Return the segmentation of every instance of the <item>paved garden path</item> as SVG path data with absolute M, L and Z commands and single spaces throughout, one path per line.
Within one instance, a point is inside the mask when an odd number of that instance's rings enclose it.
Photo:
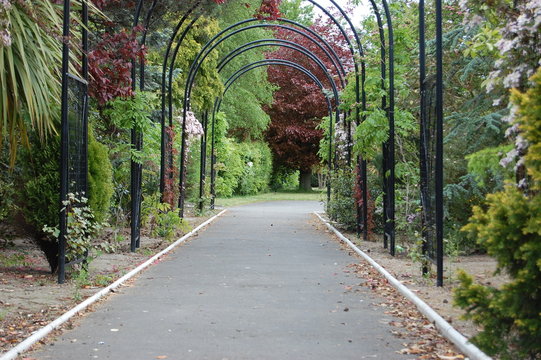
M 347 265 L 355 261 L 325 232 L 316 229 L 312 211 L 322 209 L 317 202 L 283 201 L 247 205 L 231 209 L 213 223 L 207 229 L 138 277 L 133 283 L 97 306 L 94 312 L 77 321 L 77 328 L 63 333 L 54 344 L 45 345 L 31 357 L 39 359 L 71 360 L 90 359 L 141 360 L 164 359 L 227 359 L 231 360 L 244 359 L 382 359 L 387 360 L 412 358 L 397 354 L 402 341 L 390 333 L 389 316 L 372 304 L 376 301 L 363 286 L 357 293 L 346 288 L 361 281 L 347 271 Z

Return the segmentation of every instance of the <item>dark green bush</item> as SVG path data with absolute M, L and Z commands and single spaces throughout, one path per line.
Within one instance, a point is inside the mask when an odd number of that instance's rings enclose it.
M 272 156 L 269 146 L 263 142 L 247 142 L 243 143 L 237 144 L 237 151 L 240 155 L 243 166 L 243 171 L 238 183 L 236 193 L 240 195 L 251 195 L 268 190 L 269 185 L 272 172 Z
M 60 137 L 51 137 L 45 142 L 35 141 L 30 149 L 26 150 L 23 157 L 24 164 L 23 173 L 23 180 L 24 184 L 23 193 L 23 214 L 26 220 L 34 229 L 36 233 L 42 234 L 42 229 L 44 225 L 57 226 L 59 221 L 59 213 L 60 209 L 59 205 L 60 197 L 59 193 L 60 185 L 59 169 L 60 145 Z
M 243 169 L 244 165 L 235 143 L 232 140 L 224 139 L 220 148 L 217 148 L 217 162 L 215 168 L 217 172 L 216 185 L 216 194 L 220 197 L 229 197 L 233 195 L 238 186 L 239 180 L 243 173 Z
M 272 174 L 270 186 L 271 190 L 275 191 L 282 190 L 297 190 L 299 186 L 299 171 L 286 168 L 282 167 L 279 167 L 274 169 Z
M 356 212 L 354 192 L 354 187 L 355 173 L 350 170 L 344 170 L 340 169 L 333 172 L 331 179 L 331 189 L 332 189 L 330 201 L 326 205 L 326 211 L 330 219 L 337 222 L 342 226 L 349 230 L 356 230 Z
M 56 268 L 56 239 L 43 231 L 43 226 L 57 227 L 59 223 L 59 199 L 60 179 L 59 175 L 60 137 L 50 137 L 46 142 L 34 141 L 32 147 L 24 152 L 22 159 L 24 163 L 22 174 L 23 184 L 22 212 L 27 223 L 32 227 L 37 241 L 49 261 L 53 272 Z M 107 156 L 107 149 L 104 145 L 100 144 L 90 134 L 89 139 L 88 159 L 89 169 L 89 205 L 92 212 L 98 215 L 98 223 L 107 216 L 110 198 L 112 193 L 111 165 Z
M 88 196 L 89 200 L 88 204 L 95 217 L 95 221 L 99 223 L 103 222 L 109 214 L 109 210 L 112 194 L 113 196 L 112 166 L 109 159 L 108 148 L 96 140 L 92 131 L 89 131 L 88 146 L 88 178 L 89 192 Z
M 270 149 L 266 143 L 262 142 L 254 142 L 236 143 L 225 138 L 220 148 L 217 153 L 218 157 L 216 167 L 217 173 L 216 186 L 217 196 L 228 197 L 234 194 L 243 195 L 252 195 L 267 190 L 270 182 L 272 170 L 272 157 Z

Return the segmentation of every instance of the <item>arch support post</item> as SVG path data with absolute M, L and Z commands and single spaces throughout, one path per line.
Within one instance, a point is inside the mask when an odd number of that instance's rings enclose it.
M 435 211 L 436 221 L 436 248 L 437 282 L 437 286 L 443 286 L 443 201 L 443 108 L 443 49 L 442 8 L 442 0 L 436 0 L 436 153 L 435 176 L 435 191 L 436 207 Z
M 198 207 L 201 214 L 204 209 L 204 203 L 206 180 L 207 143 L 207 138 L 208 122 L 209 118 L 208 115 L 208 111 L 204 111 L 202 117 L 203 134 L 201 138 L 200 159 L 200 172 L 199 195 L 199 200 Z
M 69 0 L 64 0 L 63 7 L 63 30 L 61 92 L 61 123 L 59 171 L 60 175 L 59 218 L 59 230 L 57 259 L 58 275 L 58 283 L 65 283 L 66 266 L 71 264 L 66 262 L 66 252 L 68 228 L 68 213 L 72 206 L 78 205 L 69 203 L 68 194 L 72 193 L 79 197 L 88 196 L 88 181 L 87 177 L 88 167 L 88 121 L 88 63 L 87 59 L 88 41 L 88 5 L 87 0 L 82 0 L 82 6 L 80 15 L 81 21 L 81 78 L 69 73 L 70 55 L 70 40 L 71 36 L 70 25 L 71 9 Z M 88 253 L 79 259 L 70 259 L 72 263 L 81 262 L 86 266 Z

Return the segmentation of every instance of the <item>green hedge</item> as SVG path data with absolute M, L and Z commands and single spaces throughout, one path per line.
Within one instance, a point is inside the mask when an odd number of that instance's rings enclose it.
M 253 142 L 237 143 L 229 139 L 224 139 L 221 149 L 217 149 L 217 161 L 216 168 L 217 172 L 216 187 L 217 196 L 224 197 L 229 197 L 233 195 L 251 195 L 268 190 L 272 172 L 272 157 L 270 149 L 266 143 L 262 142 Z

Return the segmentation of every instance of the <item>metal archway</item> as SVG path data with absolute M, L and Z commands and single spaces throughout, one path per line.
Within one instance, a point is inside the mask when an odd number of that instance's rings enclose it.
M 263 46 L 278 46 L 281 44 L 287 44 L 291 46 L 306 49 L 306 48 L 294 42 L 282 39 L 269 39 L 261 39 L 249 42 L 243 45 L 232 51 L 228 54 L 218 63 L 217 67 L 218 71 L 219 71 L 228 64 L 232 57 L 239 53 L 252 49 L 257 48 Z M 342 88 L 346 87 L 345 86 L 345 80 L 343 76 L 345 73 L 340 72 L 337 65 L 333 62 L 333 66 L 335 66 Z M 332 58 L 328 52 L 324 52 L 326 53 L 328 59 L 332 61 Z
M 198 15 L 183 32 L 174 51 L 169 72 L 168 93 L 169 115 L 169 121 L 171 126 L 172 118 L 172 73 L 173 65 L 183 40 L 188 32 L 198 19 Z M 326 46 L 338 62 L 338 63 L 342 70 L 344 68 L 335 51 L 325 39 L 311 29 L 297 22 L 283 19 L 282 21 L 298 26 L 312 35 Z M 259 24 L 244 28 L 247 30 L 253 28 L 272 27 L 277 27 L 286 29 L 297 33 L 313 42 L 317 47 L 322 46 L 315 39 L 295 28 L 288 26 L 277 24 Z M 164 166 L 165 162 L 164 156 L 162 156 L 160 175 L 160 188 L 163 188 L 165 176 Z M 237 26 L 251 22 L 262 21 L 257 19 L 247 19 L 230 26 L 231 29 Z M 164 126 L 162 126 L 162 142 L 165 150 L 165 140 L 166 136 Z M 162 100 L 162 114 L 165 114 L 165 109 L 164 100 Z M 166 85 L 162 83 L 162 91 Z M 163 120 L 161 124 L 165 125 Z M 184 18 L 180 20 L 183 21 Z
M 307 49 L 297 44 L 298 49 L 288 44 L 277 44 L 279 46 L 298 50 L 315 62 L 326 76 L 333 90 L 333 94 L 338 104 L 339 101 L 339 94 L 334 81 L 326 68 L 319 58 Z M 185 170 L 184 158 L 186 149 L 185 148 L 185 143 L 184 130 L 183 132 L 183 139 L 181 147 L 181 157 L 180 172 L 179 187 L 181 190 L 178 205 L 180 215 L 183 216 L 184 202 L 184 192 Z M 209 53 L 224 41 L 235 34 L 235 32 L 221 39 L 215 44 L 209 47 L 208 46 L 216 37 L 216 36 L 207 43 L 200 52 L 192 64 L 191 69 L 197 64 L 195 69 L 199 69 L 201 63 L 205 60 Z M 186 114 L 189 106 L 189 89 L 192 87 L 195 80 L 195 75 L 190 77 L 189 74 L 185 89 L 184 114 Z M 246 51 L 247 51 L 251 48 L 246 48 L 235 54 L 229 58 L 232 59 Z M 337 105 L 336 110 L 338 119 L 340 114 L 339 110 Z M 183 131 L 185 128 L 185 117 L 183 120 Z M 260 47 L 265 45 L 260 44 L 255 45 L 255 47 Z M 200 55 L 206 51 L 206 54 L 201 58 Z M 242 28 L 236 31 L 239 32 L 244 30 Z M 198 62 L 199 57 L 202 59 Z M 256 63 L 264 62 L 264 60 L 261 61 Z M 236 48 L 233 52 L 237 50 Z
M 325 88 L 319 79 L 305 68 L 295 63 L 281 59 L 268 59 L 246 65 L 241 69 L 236 72 L 226 81 L 227 85 L 222 95 L 222 98 L 216 99 L 212 118 L 212 125 L 211 162 L 211 208 L 213 207 L 215 195 L 214 186 L 214 181 L 215 177 L 214 166 L 216 159 L 214 147 L 214 132 L 215 114 L 219 111 L 222 100 L 229 88 L 233 85 L 235 81 L 246 73 L 256 68 L 271 65 L 280 65 L 294 68 L 304 73 L 309 77 L 322 89 Z M 330 170 L 332 167 L 332 140 L 333 136 L 332 129 L 332 105 L 330 99 L 324 94 L 326 99 L 329 116 L 329 155 L 328 165 Z M 330 182 L 327 182 L 327 197 L 330 197 Z M 199 195 L 202 196 L 201 190 Z

